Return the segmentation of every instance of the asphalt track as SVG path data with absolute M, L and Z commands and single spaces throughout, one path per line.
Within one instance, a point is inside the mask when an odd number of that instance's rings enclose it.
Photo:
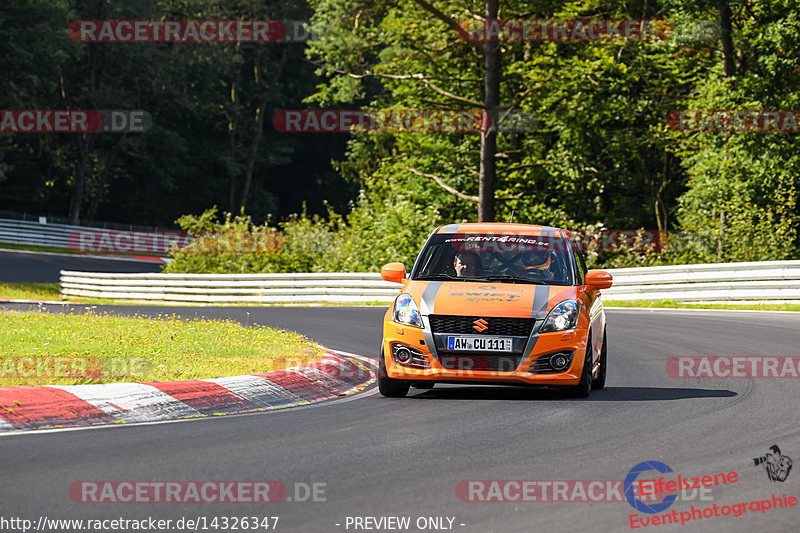
M 796 461 L 800 456 L 798 380 L 713 379 L 679 380 L 667 376 L 664 363 L 673 355 L 799 355 L 800 316 L 794 314 L 663 310 L 609 310 L 609 375 L 607 388 L 584 400 L 565 399 L 551 392 L 508 387 L 439 386 L 429 391 L 413 390 L 407 399 L 385 399 L 371 391 L 346 399 L 277 412 L 170 423 L 8 436 L 0 439 L 2 470 L 1 517 L 47 518 L 168 519 L 234 516 L 279 516 L 279 532 L 366 531 L 346 526 L 347 516 L 409 516 L 413 532 L 418 517 L 452 517 L 455 532 L 518 532 L 630 531 L 628 503 L 462 502 L 455 492 L 461 480 L 621 480 L 635 464 L 647 460 L 663 461 L 685 477 L 736 471 L 739 482 L 712 490 L 713 501 L 678 501 L 667 512 L 769 499 L 772 494 L 800 495 L 800 472 L 791 472 L 785 483 L 772 482 L 752 460 L 775 444 Z M 270 504 L 78 504 L 67 494 L 71 483 L 84 480 L 276 480 L 286 485 L 292 498 L 295 483 L 325 483 L 325 502 L 286 501 Z M 107 312 L 223 317 L 295 329 L 332 348 L 375 357 L 383 308 L 165 308 L 116 306 Z M 699 520 L 682 526 L 650 526 L 659 531 L 798 531 L 799 508 Z M 70 307 L 44 307 L 62 313 Z
M 160 272 L 161 263 L 119 258 L 102 258 L 72 254 L 47 253 L 22 251 L 0 250 L 0 282 L 55 283 L 59 282 L 59 270 L 67 270 L 101 272 L 124 272 L 128 273 L 145 272 Z

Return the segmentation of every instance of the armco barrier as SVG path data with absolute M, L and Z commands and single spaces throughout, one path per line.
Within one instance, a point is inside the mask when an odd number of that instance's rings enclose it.
M 70 249 L 69 237 L 75 240 L 75 236 L 84 233 L 90 235 L 97 234 L 97 240 L 104 234 L 123 232 L 127 235 L 134 236 L 140 235 L 144 241 L 156 230 L 146 230 L 141 227 L 127 226 L 116 224 L 110 224 L 106 227 L 85 226 L 0 218 L 0 242 L 4 243 L 52 247 Z M 156 251 L 162 255 L 166 255 L 166 249 Z M 72 245 L 73 249 L 75 245 L 73 241 Z
M 61 271 L 61 294 L 65 296 L 76 296 L 98 298 L 129 299 L 158 302 L 206 304 L 257 303 L 267 304 L 282 303 L 317 303 L 338 302 L 343 303 L 392 302 L 399 291 L 401 285 L 383 281 L 377 273 L 319 273 L 273 274 L 130 274 Z
M 0 242 L 16 244 L 47 246 L 67 249 L 67 236 L 76 231 L 103 231 L 96 228 L 59 224 L 41 223 L 36 222 L 6 219 L 0 219 Z
M 614 279 L 612 288 L 602 292 L 605 300 L 657 300 L 666 299 L 685 302 L 775 301 L 790 302 L 800 302 L 800 260 L 785 261 L 745 262 L 608 269 Z
M 61 271 L 61 292 L 64 296 L 139 300 L 156 302 L 206 304 L 260 303 L 267 304 L 290 303 L 339 303 L 392 302 L 401 287 L 397 284 L 385 282 L 375 273 L 227 274 L 128 274 Z M 602 291 L 605 300 L 660 300 L 720 302 L 729 301 L 777 301 L 800 302 L 800 261 L 778 261 L 687 265 L 609 269 L 614 278 L 613 288 Z

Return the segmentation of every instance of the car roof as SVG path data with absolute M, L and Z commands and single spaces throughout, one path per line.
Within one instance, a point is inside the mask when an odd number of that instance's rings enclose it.
M 535 236 L 542 236 L 562 238 L 570 238 L 570 233 L 566 230 L 550 226 L 510 223 L 500 223 L 493 222 L 489 223 L 459 223 L 444 225 L 437 228 L 433 233 L 438 234 L 465 233 L 480 234 L 519 234 Z

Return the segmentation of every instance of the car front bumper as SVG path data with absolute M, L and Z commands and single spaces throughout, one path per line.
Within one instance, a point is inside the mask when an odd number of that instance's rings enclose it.
M 518 354 L 460 353 L 444 353 L 436 348 L 437 343 L 430 331 L 385 320 L 383 331 L 383 352 L 387 376 L 396 379 L 419 381 L 461 382 L 563 386 L 576 384 L 580 381 L 586 350 L 587 328 L 579 328 L 563 332 L 533 333 Z M 572 352 L 571 362 L 565 370 L 558 372 L 551 370 L 544 372 L 537 371 L 544 365 L 535 363 L 541 357 L 549 357 L 554 353 Z M 405 346 L 422 355 L 428 367 L 423 368 L 400 365 L 393 356 L 393 344 L 395 350 L 400 346 Z M 472 360 L 479 362 L 493 360 L 491 365 L 500 370 L 481 370 L 481 364 L 465 364 Z M 415 356 L 415 362 L 421 359 Z

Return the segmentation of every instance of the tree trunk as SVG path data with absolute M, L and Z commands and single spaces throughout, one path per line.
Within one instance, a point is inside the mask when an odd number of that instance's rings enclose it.
M 261 140 L 263 136 L 263 118 L 265 114 L 265 110 L 270 90 L 268 86 L 263 93 L 257 109 L 257 114 L 255 130 L 255 134 L 249 150 L 246 163 L 246 167 L 239 204 L 240 209 L 244 209 L 249 199 L 255 163 L 256 161 Z
M 94 221 L 99 207 L 105 199 L 106 186 L 111 170 L 115 164 L 123 143 L 127 134 L 122 134 L 114 146 L 111 152 L 106 158 L 105 164 L 98 180 L 97 191 L 91 198 L 89 204 L 86 214 L 86 218 L 90 221 Z
M 232 212 L 236 209 L 237 181 L 238 173 L 236 170 L 236 158 L 238 103 L 238 90 L 239 74 L 238 70 L 232 85 L 231 96 L 231 112 L 228 125 L 228 144 L 226 166 L 229 180 L 228 197 L 228 210 Z
M 282 53 L 279 65 L 271 81 L 267 83 L 258 106 L 254 137 L 250 147 L 246 163 L 246 169 L 239 203 L 240 209 L 244 209 L 250 196 L 254 168 L 258 153 L 258 149 L 263 136 L 263 124 L 266 111 L 266 105 L 273 87 L 280 77 L 288 58 L 288 52 L 289 48 L 285 47 Z
M 86 173 L 89 157 L 92 152 L 97 133 L 89 133 L 84 135 L 79 136 L 77 140 L 78 152 L 78 161 L 76 165 L 74 178 L 71 191 L 68 217 L 73 225 L 79 225 L 82 204 L 84 198 L 86 178 Z
M 497 120 L 499 112 L 500 72 L 500 53 L 499 41 L 492 42 L 487 40 L 483 45 L 485 68 L 485 77 L 484 110 L 490 116 L 489 128 L 483 128 L 481 135 L 481 145 L 479 179 L 478 222 L 490 222 L 495 220 L 496 153 L 497 149 Z M 487 20 L 498 19 L 498 0 L 487 0 L 485 15 Z
M 723 70 L 725 78 L 735 75 L 734 46 L 732 36 L 732 31 L 731 10 L 727 0 L 720 0 L 719 5 L 720 24 L 721 34 L 721 45 L 723 57 Z
M 227 168 L 229 182 L 228 185 L 228 211 L 234 212 L 236 204 L 237 180 L 237 174 L 235 170 L 236 146 L 236 120 L 234 116 L 229 124 L 228 139 L 227 159 L 225 167 Z
M 663 198 L 663 194 L 668 182 L 670 173 L 670 156 L 668 152 L 665 152 L 664 157 L 663 172 L 662 170 L 661 182 L 656 192 L 655 197 L 654 208 L 657 227 L 660 237 L 666 231 L 667 221 L 667 214 Z

